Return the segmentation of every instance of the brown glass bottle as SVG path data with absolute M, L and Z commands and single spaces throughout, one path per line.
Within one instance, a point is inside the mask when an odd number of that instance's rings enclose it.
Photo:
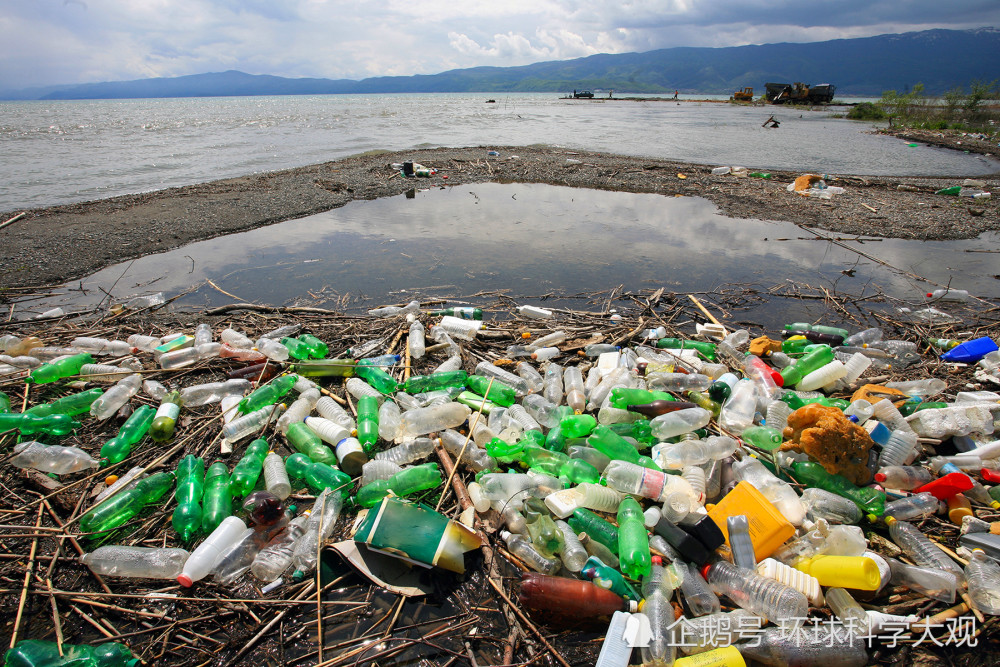
M 227 373 L 228 377 L 232 379 L 238 378 L 249 379 L 254 382 L 264 382 L 272 378 L 281 372 L 282 368 L 279 364 L 265 362 L 232 370 Z
M 571 614 L 578 617 L 590 617 L 609 616 L 616 611 L 634 611 L 634 605 L 611 591 L 600 587 L 590 582 L 530 572 L 521 574 L 522 579 L 519 602 L 522 606 L 535 610 L 552 612 L 560 614 Z
M 698 407 L 695 403 L 683 401 L 656 400 L 649 403 L 628 405 L 627 410 L 639 413 L 649 417 L 653 417 L 680 410 L 689 408 Z

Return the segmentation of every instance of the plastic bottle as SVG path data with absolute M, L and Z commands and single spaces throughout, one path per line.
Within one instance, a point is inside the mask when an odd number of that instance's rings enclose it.
M 897 546 L 910 557 L 917 566 L 935 568 L 951 573 L 960 581 L 964 575 L 961 568 L 915 527 L 907 522 L 890 518 L 887 522 L 889 526 L 890 537 Z
M 230 479 L 226 464 L 222 462 L 215 462 L 210 466 L 205 475 L 204 490 L 202 505 L 202 530 L 206 533 L 212 533 L 223 520 L 232 514 L 232 498 L 229 488 Z
M 337 459 L 335 454 L 328 446 L 324 445 L 320 437 L 307 425 L 303 422 L 296 422 L 289 425 L 285 437 L 292 450 L 305 454 L 313 461 L 332 465 L 336 463 Z M 360 461 L 357 466 L 359 472 L 364 461 Z
M 447 403 L 447 404 L 408 411 L 402 414 L 400 434 L 402 438 L 423 435 L 433 432 L 456 427 L 464 423 L 471 413 L 471 409 L 464 405 L 456 403 Z
M 181 573 L 183 566 L 189 555 L 188 551 L 178 548 L 159 548 L 106 545 L 82 556 L 80 560 L 97 575 L 173 580 Z
M 813 520 L 822 519 L 832 523 L 855 524 L 861 521 L 863 515 L 857 504 L 848 499 L 820 488 L 805 488 L 802 494 L 801 501 L 807 512 Z
M 738 568 L 752 571 L 756 569 L 756 558 L 750 533 L 749 524 L 746 515 L 736 515 L 727 517 L 727 525 L 728 537 L 733 558 L 733 562 Z
M 930 482 L 935 478 L 927 469 L 917 466 L 892 466 L 880 468 L 874 477 L 875 481 L 888 488 L 902 490 L 912 490 Z
M 972 549 L 972 555 L 964 570 L 970 596 L 974 607 L 983 613 L 995 616 L 1000 615 L 1000 566 L 981 549 Z
M 260 432 L 272 419 L 277 419 L 285 410 L 283 403 L 278 405 L 267 405 L 255 411 L 237 417 L 223 427 L 222 432 L 225 439 L 229 442 L 236 442 L 252 434 Z
M 554 612 L 579 617 L 598 617 L 611 615 L 616 611 L 637 609 L 634 600 L 631 604 L 612 592 L 587 581 L 581 581 L 562 577 L 548 576 L 544 573 L 529 572 L 521 574 L 521 587 L 518 601 L 521 606 L 533 610 Z
M 639 610 L 648 617 L 651 633 L 649 645 L 641 648 L 643 665 L 672 665 L 675 651 L 669 628 L 674 624 L 674 615 L 670 600 L 674 590 L 670 577 L 659 556 L 653 556 L 649 574 L 642 579 L 643 601 Z
M 791 473 L 798 482 L 809 486 L 823 489 L 849 499 L 856 503 L 862 512 L 879 516 L 884 512 L 885 493 L 879 490 L 868 487 L 858 487 L 842 476 L 829 473 L 820 464 L 810 461 L 795 461 L 790 467 Z
M 604 469 L 604 477 L 608 486 L 623 493 L 641 496 L 662 503 L 671 493 L 682 492 L 687 494 L 697 503 L 697 495 L 688 482 L 681 477 L 646 468 L 622 460 L 614 460 Z
M 803 641 L 801 633 L 791 631 L 785 626 L 778 628 L 764 628 L 754 633 L 752 641 L 740 645 L 739 649 L 744 659 L 767 665 L 827 665 L 841 667 L 864 667 L 869 664 L 864 634 L 837 624 L 825 624 L 809 630 L 809 641 Z M 682 667 L 679 660 L 675 665 Z
M 156 410 L 149 405 L 140 405 L 129 417 L 121 427 L 118 434 L 102 446 L 100 453 L 105 464 L 112 464 L 120 462 L 129 456 L 132 446 L 139 442 L 148 431 L 155 416 Z
M 755 569 L 756 573 L 764 577 L 775 580 L 804 594 L 811 605 L 819 607 L 824 605 L 824 597 L 822 588 L 819 581 L 814 577 L 772 558 L 767 558 L 760 562 Z
M 114 386 L 95 400 L 91 405 L 90 410 L 91 415 L 100 420 L 106 419 L 114 414 L 133 396 L 141 389 L 142 377 L 138 374 L 133 374 L 121 380 Z
M 77 375 L 84 364 L 94 364 L 94 359 L 90 354 L 85 352 L 72 355 L 51 363 L 47 363 L 31 371 L 26 380 L 29 384 L 41 384 L 54 382 L 58 380 Z
M 265 582 L 270 582 L 279 578 L 291 565 L 294 548 L 296 543 L 305 532 L 305 528 L 310 516 L 310 512 L 306 512 L 289 522 L 285 530 L 257 553 L 251 565 L 251 572 L 258 579 Z
M 259 387 L 239 403 L 238 410 L 243 414 L 247 414 L 274 404 L 288 393 L 298 378 L 295 374 L 279 376 L 267 384 Z
M 79 519 L 80 530 L 87 533 L 102 532 L 116 528 L 126 522 L 137 514 L 148 504 L 158 501 L 172 486 L 175 476 L 171 473 L 162 472 L 151 475 L 138 481 L 133 487 L 122 491 L 89 510 Z
M 264 459 L 263 464 L 263 472 L 265 480 L 265 488 L 281 500 L 286 500 L 291 493 L 291 487 L 288 475 L 285 466 L 284 461 L 279 454 L 270 451 Z
M 619 550 L 620 566 L 623 573 L 635 579 L 650 575 L 650 554 L 647 534 L 642 517 L 642 511 L 639 505 L 633 498 L 626 496 L 621 502 L 617 513 L 619 528 Z
M 894 467 L 906 465 L 914 455 L 917 444 L 917 433 L 894 430 L 891 434 L 889 440 L 883 447 L 879 457 L 878 463 L 880 467 Z
M 721 605 L 718 597 L 695 566 L 681 561 L 675 561 L 671 567 L 677 571 L 681 579 L 681 591 L 688 608 L 693 616 L 700 616 L 720 612 Z
M 5 432 L 16 428 L 24 435 L 30 435 L 36 433 L 42 433 L 59 436 L 65 435 L 82 425 L 67 414 L 51 414 L 43 416 L 30 413 L 7 413 L 0 413 L 0 432 Z
M 886 503 L 884 516 L 906 521 L 925 517 L 937 512 L 942 502 L 929 493 L 918 493 Z
M 178 464 L 176 475 L 177 482 L 174 496 L 177 503 L 172 516 L 172 525 L 182 542 L 186 542 L 193 538 L 202 526 L 202 511 L 201 502 L 204 490 L 205 468 L 203 459 L 188 454 Z
M 30 639 L 20 641 L 4 654 L 4 667 L 133 667 L 140 662 L 125 645 L 112 642 L 104 643 L 96 646 L 84 645 L 58 644 L 52 641 Z
M 394 463 L 398 465 L 405 465 L 430 456 L 434 450 L 434 444 L 432 440 L 428 438 L 416 438 L 416 439 L 406 442 L 387 450 L 380 452 L 375 455 L 375 460 L 382 460 Z
M 757 459 L 749 456 L 733 464 L 733 473 L 739 481 L 746 481 L 752 485 L 773 504 L 792 525 L 800 525 L 805 517 L 805 510 L 797 493 L 785 482 L 774 475 Z
M 944 602 L 948 604 L 953 604 L 956 598 L 958 582 L 954 574 L 950 572 L 943 571 L 935 567 L 923 567 L 907 564 L 891 558 L 887 558 L 891 573 L 890 585 L 903 586 L 926 597 Z
M 149 430 L 149 434 L 152 439 L 157 442 L 166 442 L 172 438 L 176 425 L 176 421 L 182 406 L 180 395 L 179 391 L 170 391 L 163 399 L 157 411 Z
M 231 379 L 221 382 L 215 382 L 189 386 L 181 389 L 180 393 L 183 405 L 191 407 L 199 406 L 221 401 L 225 396 L 240 396 L 249 391 L 252 385 L 247 379 Z
M 210 574 L 217 560 L 224 550 L 239 539 L 247 527 L 239 517 L 229 516 L 223 520 L 195 550 L 186 561 L 182 572 L 177 578 L 178 583 L 185 587 L 190 587 L 195 583 Z
M 730 432 L 740 434 L 753 423 L 754 414 L 756 410 L 756 402 L 755 387 L 752 380 L 745 378 L 736 382 L 729 397 L 723 405 L 719 420 L 720 426 Z
M 727 436 L 710 436 L 703 440 L 693 440 L 670 444 L 665 443 L 654 447 L 653 452 L 654 459 L 663 469 L 680 470 L 685 467 L 704 464 L 710 461 L 723 459 L 731 455 L 739 446 L 736 440 Z
M 24 441 L 14 445 L 13 450 L 15 454 L 8 462 L 12 465 L 19 468 L 30 468 L 56 474 L 67 474 L 100 467 L 100 463 L 78 447 L 68 447 L 56 445 L 45 445 L 36 441 Z
M 124 341 L 113 341 L 102 338 L 88 337 L 77 337 L 72 341 L 71 346 L 78 348 L 83 351 L 98 355 L 124 356 L 132 353 L 132 346 L 128 343 Z
M 801 625 L 808 613 L 808 603 L 806 597 L 800 592 L 781 583 L 738 568 L 727 561 L 718 561 L 707 568 L 707 580 L 715 593 L 725 595 L 737 605 L 753 613 L 777 622 L 788 623 L 795 627 Z
M 935 290 L 925 295 L 927 300 L 940 301 L 967 301 L 969 298 L 969 292 L 965 290 L 949 288 Z
M 269 451 L 269 445 L 265 439 L 261 438 L 253 441 L 248 445 L 240 461 L 236 464 L 230 477 L 230 494 L 236 498 L 242 498 L 252 491 L 262 473 L 264 461 Z
M 476 472 L 485 470 L 496 469 L 498 463 L 484 450 L 467 443 L 467 437 L 451 429 L 439 432 L 439 440 L 448 453 L 456 457 L 455 464 L 463 464 Z

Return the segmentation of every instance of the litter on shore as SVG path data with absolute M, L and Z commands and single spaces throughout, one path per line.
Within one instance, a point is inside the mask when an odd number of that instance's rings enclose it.
M 317 309 L 235 305 L 205 314 L 171 314 L 160 300 L 81 317 L 7 323 L 0 341 L 0 427 L 3 446 L 0 569 L 10 643 L 5 665 L 338 665 L 383 664 L 814 665 L 911 664 L 928 656 L 962 664 L 1000 640 L 1000 443 L 994 434 L 1000 410 L 1000 310 L 996 303 L 943 287 L 909 310 L 877 310 L 808 288 L 792 296 L 825 300 L 827 316 L 770 331 L 733 314 L 747 294 L 611 293 L 592 300 L 597 310 L 575 310 L 499 295 L 450 303 L 416 300 L 352 315 Z

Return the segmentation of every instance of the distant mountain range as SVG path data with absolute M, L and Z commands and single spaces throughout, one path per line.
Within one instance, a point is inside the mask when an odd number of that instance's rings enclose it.
M 681 93 L 726 94 L 750 85 L 758 96 L 763 93 L 765 82 L 834 83 L 837 96 L 879 96 L 886 90 L 908 91 L 916 83 L 923 83 L 928 94 L 940 94 L 975 80 L 990 82 L 998 77 L 1000 58 L 1000 29 L 982 28 L 972 30 L 938 30 L 809 43 L 786 43 L 720 48 L 677 47 L 640 53 L 602 54 L 572 60 L 543 62 L 519 67 L 480 67 L 452 70 L 432 75 L 377 77 L 360 80 L 280 77 L 231 71 L 184 76 L 0 91 L 0 99 L 47 100 L 272 95 L 452 92 L 563 92 L 586 89 L 630 93 Z

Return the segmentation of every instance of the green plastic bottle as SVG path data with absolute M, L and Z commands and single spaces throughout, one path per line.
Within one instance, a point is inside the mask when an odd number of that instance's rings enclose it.
M 316 336 L 307 333 L 299 336 L 298 340 L 306 345 L 309 351 L 310 358 L 315 359 L 324 359 L 329 353 L 329 346 Z
M 818 325 L 799 322 L 784 325 L 785 331 L 808 331 L 831 335 L 832 336 L 838 336 L 842 338 L 847 338 L 851 333 L 847 330 L 842 328 L 823 325 Z
M 133 657 L 131 651 L 123 644 L 111 642 L 95 646 L 62 644 L 62 655 L 60 655 L 59 646 L 54 642 L 42 640 L 29 639 L 20 641 L 4 654 L 4 667 L 133 667 L 139 664 L 139 660 Z
M 519 460 L 524 466 L 552 476 L 557 476 L 560 469 L 565 462 L 570 460 L 569 456 L 563 453 L 536 446 L 534 443 L 523 443 L 525 444 L 519 456 Z
M 0 391 L 0 413 L 6 413 L 10 412 L 11 403 L 8 395 Z
M 563 418 L 559 423 L 559 427 L 563 436 L 567 438 L 577 438 L 589 436 L 597 425 L 597 420 L 593 415 L 587 414 L 581 414 L 577 415 L 573 414 Z
M 740 435 L 746 442 L 753 446 L 766 451 L 773 451 L 779 448 L 783 441 L 782 433 L 776 429 L 765 426 L 750 426 Z
M 657 341 L 656 347 L 661 349 L 665 348 L 674 349 L 693 349 L 710 361 L 714 361 L 716 357 L 716 345 L 714 344 L 702 341 L 695 341 L 676 338 L 662 338 Z
M 270 449 L 266 439 L 260 438 L 251 442 L 247 447 L 243 456 L 234 468 L 230 478 L 230 493 L 235 498 L 243 498 L 253 490 L 262 472 L 264 459 L 267 455 Z
M 80 519 L 79 524 L 82 531 L 88 533 L 104 532 L 121 526 L 140 512 L 145 506 L 161 499 L 174 483 L 174 473 L 160 472 L 141 479 L 133 487 L 123 490 L 87 512 Z
M 0 433 L 14 429 L 18 429 L 22 435 L 29 435 L 39 433 L 56 436 L 66 435 L 82 425 L 67 414 L 54 414 L 42 416 L 27 413 L 0 413 Z
M 315 360 L 305 361 L 295 364 L 290 367 L 290 371 L 304 377 L 342 377 L 347 378 L 352 377 L 356 374 L 356 362 L 352 359 L 323 359 L 321 360 Z
M 246 414 L 276 403 L 290 391 L 298 378 L 294 373 L 277 377 L 267 384 L 259 387 L 241 401 L 237 407 L 240 414 Z
M 656 391 L 634 388 L 619 387 L 612 390 L 609 401 L 611 406 L 618 409 L 626 409 L 631 405 L 639 405 L 649 403 L 656 400 L 665 400 L 672 401 L 676 399 L 670 394 L 666 392 Z
M 596 557 L 592 555 L 586 562 L 581 573 L 599 587 L 607 589 L 625 599 L 639 601 L 641 597 L 637 590 L 623 578 L 622 574 Z
M 103 445 L 100 451 L 102 463 L 106 465 L 118 463 L 128 457 L 133 446 L 141 440 L 149 430 L 156 413 L 156 409 L 144 404 L 137 407 L 124 423 L 116 436 Z
M 452 307 L 433 311 L 428 314 L 436 316 L 450 316 L 463 319 L 476 320 L 483 320 L 483 312 L 481 308 L 467 307 Z
M 308 456 L 310 460 L 331 465 L 336 464 L 337 460 L 333 450 L 326 446 L 316 433 L 303 422 L 293 422 L 288 428 L 285 437 L 292 449 Z
M 203 502 L 202 530 L 206 534 L 211 534 L 224 519 L 232 515 L 232 496 L 229 489 L 230 477 L 225 462 L 215 462 L 209 468 L 205 476 Z
M 577 485 L 585 482 L 590 483 L 599 483 L 601 475 L 597 468 L 585 460 L 581 459 L 571 458 L 563 463 L 555 476 L 572 485 Z
M 620 503 L 617 516 L 619 529 L 619 548 L 620 568 L 623 573 L 633 579 L 639 579 L 650 574 L 651 570 L 651 556 L 649 548 L 648 535 L 645 528 L 642 509 L 638 502 L 630 496 L 626 496 Z
M 491 378 L 479 375 L 466 376 L 465 384 L 468 389 L 482 396 L 499 405 L 506 407 L 513 405 L 516 400 L 516 390 L 512 387 L 494 378 L 491 385 L 490 383 Z M 489 387 L 489 391 L 487 394 L 487 387 Z
M 749 172 L 749 177 L 759 178 L 768 180 L 772 178 L 772 174 L 767 172 Z
M 708 393 L 690 391 L 685 394 L 689 401 L 702 408 L 709 411 L 713 418 L 718 418 L 721 412 L 721 404 L 709 397 Z
M 399 387 L 398 382 L 387 372 L 379 366 L 371 365 L 364 363 L 368 360 L 363 359 L 358 361 L 354 371 L 356 375 L 362 378 L 379 392 L 387 395 L 395 393 Z
M 172 438 L 176 425 L 176 421 L 182 406 L 182 402 L 179 391 L 172 391 L 165 395 L 156 413 L 149 430 L 150 437 L 156 442 L 166 442 Z
M 475 412 L 481 411 L 484 415 L 489 415 L 491 411 L 495 409 L 498 405 L 482 396 L 471 391 L 463 391 L 454 398 L 455 401 L 468 406 Z
M 343 497 L 347 497 L 351 492 L 353 485 L 351 477 L 337 468 L 323 463 L 314 463 L 305 454 L 297 453 L 288 457 L 285 461 L 285 467 L 289 477 L 297 479 L 304 479 L 309 487 L 316 493 L 320 493 L 325 489 L 337 489 Z
M 202 512 L 201 501 L 203 496 L 205 483 L 205 467 L 203 458 L 197 458 L 192 455 L 187 455 L 179 462 L 176 473 L 176 479 L 177 483 L 174 496 L 177 504 L 172 516 L 172 525 L 182 541 L 186 542 L 192 539 L 200 530 L 202 523 Z
M 545 556 L 550 558 L 555 554 L 563 550 L 565 543 L 565 537 L 550 515 L 548 509 L 540 499 L 532 498 L 525 502 L 523 514 L 525 519 L 525 529 L 536 549 Z
M 485 449 L 490 456 L 501 462 L 509 463 L 520 458 L 523 451 L 523 439 L 515 443 L 510 443 L 498 437 L 495 437 L 486 444 Z
M 417 375 L 409 377 L 403 384 L 403 390 L 408 393 L 419 393 L 455 387 L 461 387 L 465 386 L 468 373 L 463 370 L 456 370 L 430 374 L 432 375 Z
M 798 383 L 811 372 L 833 361 L 834 355 L 832 348 L 825 345 L 816 345 L 800 357 L 796 363 L 781 369 L 780 374 L 783 380 L 783 386 L 789 387 Z
M 83 392 L 63 397 L 49 403 L 35 406 L 25 411 L 27 413 L 42 416 L 53 414 L 62 414 L 73 416 L 89 412 L 92 404 L 103 394 L 104 390 L 100 388 L 93 388 Z
M 404 497 L 440 486 L 443 481 L 440 471 L 435 463 L 429 462 L 423 464 L 406 468 L 395 474 L 390 480 L 392 490 L 398 497 Z
M 310 358 L 311 354 L 310 347 L 304 342 L 296 338 L 284 337 L 278 341 L 287 348 L 291 358 L 297 360 L 306 360 Z
M 866 487 L 858 487 L 842 476 L 829 473 L 818 463 L 806 461 L 797 461 L 790 466 L 791 474 L 798 483 L 811 487 L 819 488 L 846 498 L 852 501 L 860 508 L 863 513 L 876 516 L 882 516 L 885 510 L 886 494 L 882 491 Z
M 805 353 L 807 349 L 816 344 L 804 337 L 792 337 L 781 342 L 781 351 L 786 354 L 792 357 L 798 357 Z
M 357 400 L 357 438 L 366 453 L 371 454 L 378 439 L 379 415 L 379 400 L 372 396 L 363 396 Z
M 380 503 L 391 492 L 391 479 L 382 479 L 373 481 L 361 487 L 355 496 L 354 500 L 354 504 L 363 508 L 370 508 Z
M 601 425 L 596 427 L 586 441 L 588 446 L 593 447 L 613 460 L 622 460 L 649 468 L 659 470 L 658 466 L 647 456 L 640 455 L 636 448 L 606 425 Z
M 93 364 L 94 360 L 90 353 L 79 353 L 51 363 L 47 363 L 31 371 L 25 382 L 31 384 L 43 384 L 53 382 L 79 374 L 81 367 L 85 364 Z
M 951 186 L 949 187 L 943 188 L 935 192 L 935 194 L 946 195 L 953 195 L 957 196 L 960 192 L 963 186 Z
M 584 532 L 592 539 L 602 544 L 615 554 L 619 554 L 619 532 L 617 527 L 590 510 L 578 507 L 566 521 L 577 534 Z

